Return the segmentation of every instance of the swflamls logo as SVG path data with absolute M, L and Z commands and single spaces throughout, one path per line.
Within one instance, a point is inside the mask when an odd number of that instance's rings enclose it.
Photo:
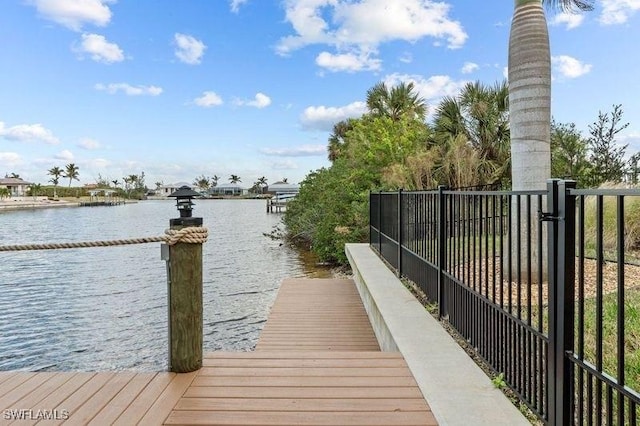
M 69 411 L 64 409 L 59 410 L 57 409 L 50 410 L 42 409 L 37 410 L 29 409 L 7 409 L 3 411 L 3 419 L 6 420 L 68 420 L 70 416 Z

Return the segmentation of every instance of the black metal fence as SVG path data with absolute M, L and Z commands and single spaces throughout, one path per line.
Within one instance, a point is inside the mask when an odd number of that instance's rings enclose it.
M 495 371 L 502 374 L 506 383 L 537 416 L 547 424 L 637 425 L 640 411 L 640 281 L 629 264 L 640 250 L 640 236 L 633 235 L 640 222 L 631 227 L 625 222 L 628 215 L 640 215 L 640 190 L 577 190 L 573 181 L 550 180 L 545 191 L 492 191 L 446 190 L 443 186 L 436 191 L 372 193 L 370 199 L 370 244 L 398 273 L 414 282 L 438 308 L 439 316 L 450 323 Z

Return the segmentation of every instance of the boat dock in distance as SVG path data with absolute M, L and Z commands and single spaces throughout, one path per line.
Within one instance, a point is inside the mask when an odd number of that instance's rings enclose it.
M 298 193 L 278 193 L 267 200 L 267 204 L 266 209 L 267 213 L 282 213 L 286 208 L 287 202 L 294 198 Z

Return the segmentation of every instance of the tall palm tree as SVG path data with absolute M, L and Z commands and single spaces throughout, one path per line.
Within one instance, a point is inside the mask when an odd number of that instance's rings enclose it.
M 569 10 L 574 9 L 590 11 L 593 7 L 593 0 L 516 0 L 509 42 L 508 67 L 510 124 L 511 130 L 512 186 L 513 190 L 542 189 L 550 176 L 551 164 L 550 154 L 551 92 L 551 65 L 548 30 L 543 5 L 553 9 Z
M 232 174 L 229 179 L 230 183 L 234 184 L 240 182 L 241 182 L 241 178 L 239 176 Z
M 268 186 L 266 177 L 262 176 L 256 182 L 260 189 L 260 190 L 261 195 L 264 191 L 264 188 Z
M 211 185 L 212 187 L 216 187 L 219 180 L 219 177 L 216 175 L 214 175 L 211 179 Z
M 59 183 L 59 177 L 63 175 L 63 171 L 60 167 L 56 166 L 48 170 L 48 175 L 52 176 L 53 177 L 49 180 L 54 186 L 54 198 L 57 198 L 57 187 Z
M 201 192 L 206 192 L 210 187 L 211 186 L 209 178 L 203 175 L 200 176 L 195 179 L 194 184 L 194 185 L 199 188 Z
M 425 100 L 417 93 L 413 82 L 406 83 L 402 81 L 399 85 L 389 88 L 384 82 L 380 82 L 367 91 L 367 96 L 366 103 L 370 113 L 375 116 L 384 116 L 389 117 L 395 121 L 399 120 L 404 114 L 420 120 L 425 120 L 427 109 Z
M 515 0 L 514 14 L 511 25 L 508 59 L 509 102 L 511 145 L 512 190 L 544 189 L 547 181 L 551 176 L 551 64 L 548 29 L 543 5 L 555 10 L 592 10 L 594 0 Z M 540 253 L 535 244 L 531 246 L 531 265 L 538 265 L 538 259 L 542 259 L 543 271 L 546 271 L 547 248 L 544 244 Z M 529 237 L 534 242 L 537 238 L 537 217 L 530 217 L 532 231 Z M 530 205 L 531 211 L 537 211 L 540 207 L 534 199 Z M 527 265 L 522 264 L 520 269 L 523 274 L 527 272 Z M 518 249 L 514 248 L 511 254 L 513 259 L 516 255 Z M 525 206 L 523 204 L 521 214 L 526 218 Z M 520 255 L 526 255 L 524 243 Z M 514 239 L 519 236 L 513 234 Z M 513 221 L 517 220 L 516 214 Z
M 69 179 L 69 183 L 68 187 L 70 188 L 73 179 L 74 180 L 78 180 L 79 182 L 79 169 L 74 163 L 70 163 L 65 166 L 65 170 L 63 175 L 64 177 Z

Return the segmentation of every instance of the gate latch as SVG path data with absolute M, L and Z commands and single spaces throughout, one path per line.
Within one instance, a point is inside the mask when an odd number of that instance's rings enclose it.
M 552 213 L 546 212 L 538 211 L 538 216 L 539 220 L 543 222 L 548 221 L 546 222 L 557 221 L 563 221 L 564 219 L 563 217 L 555 216 L 554 217 Z

